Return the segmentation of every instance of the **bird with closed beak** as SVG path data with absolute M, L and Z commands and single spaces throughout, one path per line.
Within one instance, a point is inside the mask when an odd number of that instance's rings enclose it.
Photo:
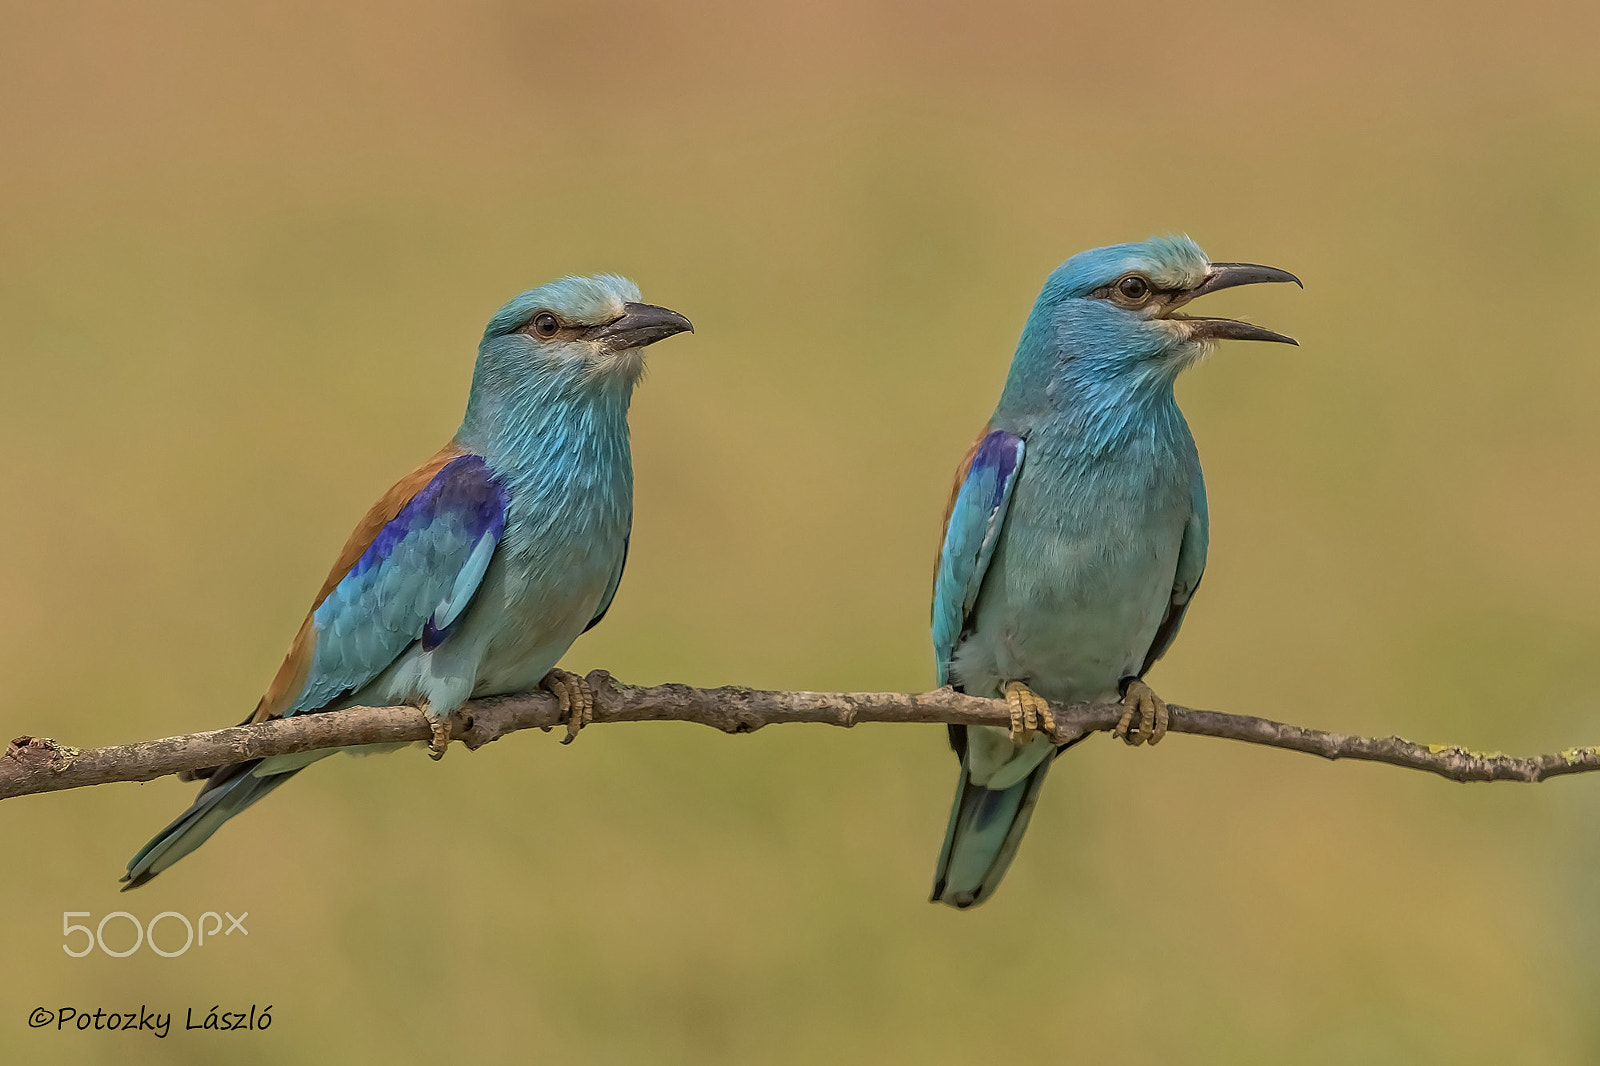
M 627 558 L 632 518 L 632 471 L 627 418 L 632 393 L 644 369 L 646 346 L 693 328 L 680 313 L 641 302 L 638 287 L 620 276 L 566 277 L 516 296 L 492 317 L 481 341 L 464 419 L 452 441 L 386 492 L 358 524 L 326 579 L 277 674 L 247 723 L 354 706 L 416 705 L 432 724 L 431 755 L 441 757 L 450 740 L 452 713 L 471 698 L 522 691 L 541 684 L 559 699 L 569 742 L 592 716 L 594 694 L 583 679 L 555 667 L 574 639 L 603 619 L 617 591 Z M 340 748 L 231 763 L 195 773 L 205 780 L 194 803 L 141 849 L 127 865 L 125 889 L 143 885 L 208 839 L 220 826 L 310 764 Z
M 1053 759 L 1060 754 L 1048 702 L 1122 702 L 1116 734 L 1132 745 L 1159 742 L 1168 726 L 1167 706 L 1142 679 L 1174 641 L 1204 571 L 1209 537 L 1206 497 L 1197 448 L 1173 394 L 1176 378 L 1224 339 L 1297 343 L 1287 336 L 1238 320 L 1189 316 L 1180 310 L 1199 296 L 1243 284 L 1300 281 L 1285 270 L 1243 263 L 1212 263 L 1188 237 L 1160 237 L 1075 254 L 1050 274 L 1025 324 L 995 413 L 956 471 L 935 578 L 931 627 L 939 681 L 969 694 L 1007 700 L 1012 728 L 951 725 L 948 735 L 961 767 L 931 900 L 967 909 L 992 895 L 1017 851 Z

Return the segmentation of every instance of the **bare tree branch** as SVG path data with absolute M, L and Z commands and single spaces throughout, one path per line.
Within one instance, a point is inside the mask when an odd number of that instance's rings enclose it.
M 142 781 L 231 762 L 334 747 L 429 740 L 431 728 L 417 708 L 352 708 L 126 745 L 80 750 L 40 737 L 19 737 L 0 758 L 0 799 L 118 781 Z M 617 682 L 602 670 L 587 676 L 596 693 L 594 722 L 692 721 L 733 733 L 750 732 L 769 724 L 807 722 L 849 727 L 863 722 L 1009 725 L 1005 702 L 968 696 L 946 689 L 921 694 L 781 692 L 732 687 L 700 689 L 674 684 L 638 688 Z M 1559 775 L 1600 770 L 1600 748 L 1585 747 L 1526 757 L 1418 744 L 1396 737 L 1350 736 L 1247 716 L 1171 706 L 1169 731 L 1241 741 L 1338 759 L 1365 760 L 1430 772 L 1457 781 L 1539 781 Z M 452 736 L 473 750 L 517 730 L 557 726 L 560 713 L 555 697 L 539 690 L 469 702 L 454 718 Z M 1070 743 L 1092 732 L 1112 730 L 1121 714 L 1121 705 L 1054 705 L 1057 743 Z

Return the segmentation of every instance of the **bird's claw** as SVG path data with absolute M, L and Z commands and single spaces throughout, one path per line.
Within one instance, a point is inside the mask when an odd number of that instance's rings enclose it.
M 561 711 L 560 719 L 566 723 L 566 735 L 560 743 L 569 745 L 584 726 L 592 722 L 595 697 L 594 689 L 584 677 L 564 670 L 552 669 L 543 680 L 542 686 L 557 698 Z
M 1047 701 L 1037 695 L 1022 681 L 1012 681 L 1005 686 L 1004 693 L 1010 715 L 1010 738 L 1013 744 L 1020 747 L 1029 743 L 1041 724 L 1047 732 L 1053 735 L 1056 729 L 1056 723 Z
M 428 718 L 432 732 L 432 738 L 429 743 L 428 750 L 429 757 L 435 761 L 441 760 L 449 745 L 451 737 L 451 715 L 446 715 L 443 719 L 435 718 L 429 713 Z
M 1166 703 L 1143 681 L 1134 678 L 1128 685 L 1122 699 L 1123 712 L 1113 734 L 1131 746 L 1137 746 L 1146 742 L 1153 746 L 1165 736 L 1169 722 L 1169 711 Z M 1138 730 L 1131 730 L 1135 714 L 1139 719 Z

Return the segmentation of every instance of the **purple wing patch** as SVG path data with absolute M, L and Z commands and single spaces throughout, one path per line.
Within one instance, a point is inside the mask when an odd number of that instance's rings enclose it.
M 448 463 L 377 535 L 349 573 L 359 576 L 386 561 L 400 542 L 416 529 L 430 527 L 444 516 L 459 523 L 460 532 L 468 544 L 474 544 L 487 532 L 497 541 L 503 530 L 508 500 L 504 488 L 479 455 L 465 455 Z
M 1001 506 L 1009 489 L 1012 475 L 1020 458 L 1017 435 L 998 429 L 986 435 L 976 452 L 968 472 L 968 480 L 972 481 L 976 477 L 990 476 L 994 479 L 988 507 L 992 510 Z

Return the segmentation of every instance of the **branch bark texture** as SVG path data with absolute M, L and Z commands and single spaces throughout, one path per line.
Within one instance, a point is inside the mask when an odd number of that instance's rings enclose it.
M 120 781 L 142 781 L 226 763 L 333 747 L 429 740 L 430 728 L 420 709 L 401 707 L 352 708 L 131 744 L 80 750 L 47 738 L 19 736 L 0 757 L 0 799 Z M 593 722 L 684 721 L 705 724 L 729 733 L 746 733 L 771 724 L 806 722 L 849 727 L 861 723 L 942 723 L 1007 726 L 1010 718 L 1004 701 L 978 698 L 943 689 L 920 694 L 784 692 L 731 687 L 700 689 L 677 684 L 643 687 L 621 684 L 601 670 L 587 676 L 596 693 Z M 1401 738 L 1346 735 L 1258 718 L 1171 705 L 1169 732 L 1228 739 L 1338 759 L 1364 760 L 1429 772 L 1457 781 L 1541 781 L 1554 776 L 1600 770 L 1600 748 L 1584 747 L 1525 757 L 1410 742 Z M 515 731 L 559 725 L 560 710 L 554 697 L 542 690 L 469 702 L 453 719 L 452 738 L 473 750 Z M 1057 743 L 1071 743 L 1093 732 L 1113 730 L 1121 714 L 1121 705 L 1054 705 Z

